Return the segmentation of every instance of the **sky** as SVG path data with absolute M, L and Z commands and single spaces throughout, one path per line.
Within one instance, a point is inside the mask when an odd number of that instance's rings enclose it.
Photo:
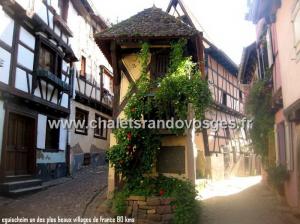
M 255 39 L 255 26 L 249 21 L 244 20 L 247 9 L 247 0 L 182 0 L 193 15 L 197 19 L 204 31 L 204 35 L 219 48 L 223 50 L 236 64 L 240 63 L 243 48 L 251 44 Z M 170 0 L 92 0 L 100 15 L 111 22 L 116 23 L 128 18 L 132 16 L 146 8 L 152 7 L 154 3 L 157 8 L 162 8 L 165 12 Z

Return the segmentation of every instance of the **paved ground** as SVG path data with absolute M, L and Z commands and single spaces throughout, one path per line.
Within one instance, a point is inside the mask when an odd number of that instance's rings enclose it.
M 101 192 L 105 191 L 107 183 L 107 170 L 105 166 L 98 169 L 86 168 L 81 171 L 73 178 L 65 178 L 46 184 L 55 185 L 43 191 L 17 199 L 0 198 L 0 217 L 36 217 L 40 216 L 45 218 L 50 216 L 55 217 L 59 216 L 62 217 L 69 217 L 71 218 L 79 216 L 84 216 L 93 200 L 101 194 Z
M 250 177 L 246 178 L 237 178 L 216 183 L 211 183 L 201 194 L 199 198 L 202 200 L 202 216 L 203 218 L 202 223 L 209 224 L 293 224 L 300 223 L 300 219 L 298 219 L 289 212 L 289 209 L 282 204 L 277 196 L 265 185 L 260 182 L 260 177 Z

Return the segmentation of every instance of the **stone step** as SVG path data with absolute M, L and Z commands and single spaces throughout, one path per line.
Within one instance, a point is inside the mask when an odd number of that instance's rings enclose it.
M 26 188 L 30 187 L 41 186 L 42 182 L 42 180 L 40 179 L 28 179 L 26 180 L 22 180 L 7 182 L 1 184 L 1 187 L 2 191 L 10 191 L 20 189 Z
M 32 193 L 45 189 L 44 188 L 43 186 L 35 186 L 33 187 L 23 188 L 9 191 L 8 194 L 10 196 L 14 197 L 21 196 Z
M 26 175 L 15 175 L 5 176 L 4 178 L 4 182 L 11 182 L 23 180 L 33 179 L 33 176 L 28 174 L 24 174 Z

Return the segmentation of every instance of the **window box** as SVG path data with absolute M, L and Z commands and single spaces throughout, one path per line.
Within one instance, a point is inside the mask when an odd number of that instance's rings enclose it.
M 53 85 L 60 90 L 68 94 L 70 93 L 70 86 L 59 78 L 59 77 L 55 75 L 49 71 L 44 69 L 38 68 L 35 72 L 34 70 L 34 74 L 37 79 L 41 79 Z

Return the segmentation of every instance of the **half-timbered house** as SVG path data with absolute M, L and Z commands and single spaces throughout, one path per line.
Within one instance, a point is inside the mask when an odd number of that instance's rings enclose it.
M 66 152 L 68 139 L 67 130 L 61 127 L 51 128 L 48 121 L 67 120 L 70 113 L 70 97 L 72 93 L 72 74 L 69 66 L 76 58 L 68 43 L 72 33 L 62 18 L 66 6 L 61 2 L 58 12 L 45 1 L 4 1 L 0 2 L 1 23 L 0 42 L 0 54 L 3 60 L 3 66 L 0 71 L 0 82 L 1 96 L 0 101 L 1 137 L 1 176 L 2 182 L 27 178 L 26 189 L 18 189 L 17 183 L 13 184 L 2 185 L 3 189 L 15 194 L 38 189 L 42 186 L 35 186 L 41 182 L 30 178 L 34 176 L 44 179 L 56 178 L 66 175 L 68 169 L 66 161 Z
M 197 156 L 197 175 L 201 177 L 205 176 L 214 179 L 221 179 L 226 176 L 235 175 L 245 175 L 256 172 L 255 160 L 255 156 L 249 146 L 249 140 L 247 137 L 246 130 L 242 129 L 237 130 L 220 128 L 218 131 L 209 129 L 196 134 Z M 213 106 L 206 114 L 206 119 L 213 120 L 217 122 L 225 121 L 226 122 L 234 122 L 239 123 L 244 117 L 244 110 L 245 94 L 238 81 L 238 67 L 223 51 L 219 49 L 212 43 L 206 39 L 204 32 L 203 44 L 204 48 L 203 55 L 204 60 L 203 65 L 205 68 L 204 74 L 211 85 L 211 90 L 214 102 Z M 181 0 L 171 0 L 167 8 L 167 12 L 192 27 L 201 30 L 200 24 Z
M 71 109 L 70 120 L 79 121 L 85 121 L 85 126 L 92 121 L 97 121 L 103 119 L 107 120 L 111 119 L 112 111 L 112 95 L 113 97 L 111 67 L 95 42 L 94 37 L 94 32 L 100 32 L 108 27 L 107 23 L 97 13 L 96 9 L 90 1 L 84 0 L 70 1 L 68 6 L 67 23 L 70 28 L 73 32 L 73 36 L 70 40 L 70 44 L 76 56 L 80 61 L 73 63 L 74 72 L 73 87 L 73 91 L 70 108 Z M 84 127 L 73 127 L 69 131 L 70 157 L 70 171 L 73 173 L 84 165 L 105 165 L 105 151 L 108 147 L 109 131 L 103 127 L 93 129 Z
M 17 194 L 40 189 L 41 180 L 46 180 L 62 177 L 84 165 L 84 157 L 86 158 L 85 163 L 97 165 L 104 163 L 104 151 L 107 147 L 107 130 L 97 129 L 65 129 L 62 123 L 55 127 L 50 127 L 51 122 L 78 120 L 86 120 L 109 119 L 112 109 L 112 76 L 109 65 L 104 57 L 96 46 L 93 36 L 94 32 L 100 31 L 108 26 L 105 22 L 96 12 L 89 1 L 83 0 L 50 0 L 22 1 L 2 0 L 0 4 L 1 23 L 0 32 L 0 55 L 1 59 L 0 74 L 0 156 L 1 160 L 0 167 L 1 186 L 0 190 L 13 194 Z

